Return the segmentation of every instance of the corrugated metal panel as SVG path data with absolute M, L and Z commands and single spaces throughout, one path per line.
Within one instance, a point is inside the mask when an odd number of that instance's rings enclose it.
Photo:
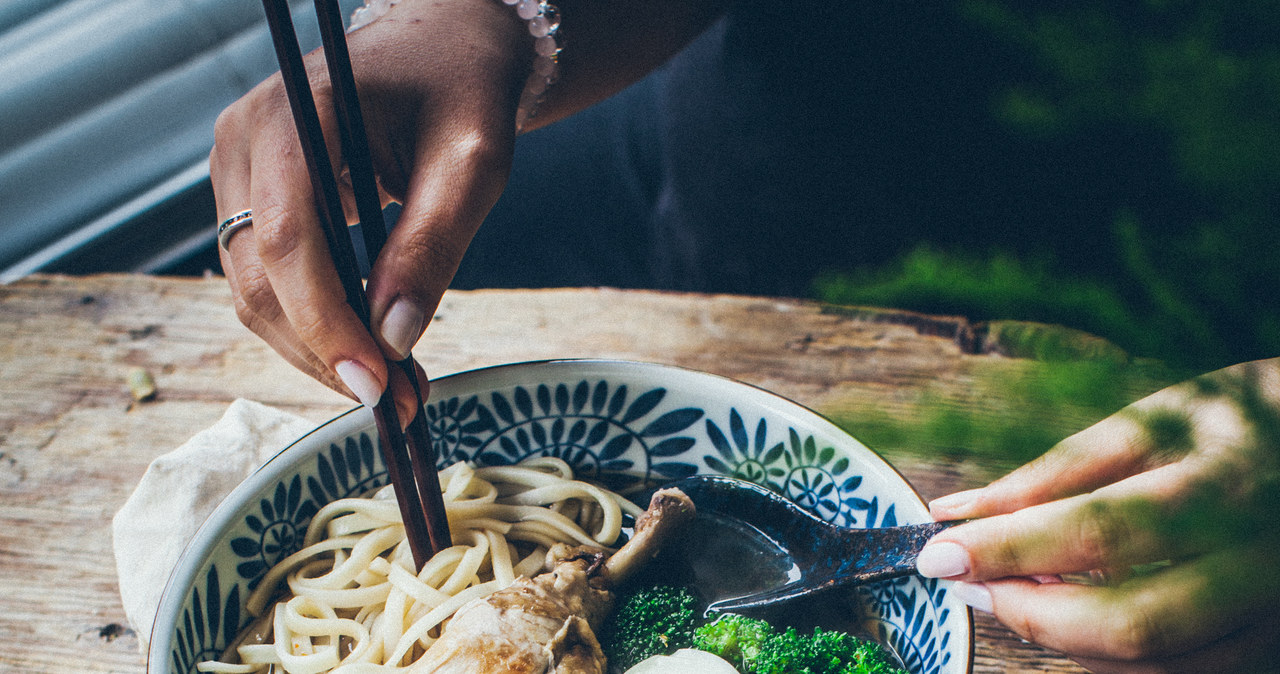
M 70 252 L 92 246 L 173 195 L 207 179 L 207 169 L 200 171 L 211 146 L 213 122 L 220 111 L 277 68 L 259 0 L 29 0 L 0 8 L 0 271 L 4 279 L 43 268 Z M 295 20 L 305 50 L 320 44 L 310 1 L 295 4 Z

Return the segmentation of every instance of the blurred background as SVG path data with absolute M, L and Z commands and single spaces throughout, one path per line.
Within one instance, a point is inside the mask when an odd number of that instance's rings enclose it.
M 1280 354 L 1280 189 L 1280 16 L 1273 3 L 1158 0 L 1062 3 L 961 0 L 903 8 L 893 3 L 761 3 L 708 33 L 668 67 L 593 112 L 522 138 L 511 185 L 460 274 L 456 287 L 600 284 L 785 295 L 966 316 L 974 321 L 1010 319 L 1065 325 L 1107 338 L 1132 355 L 1201 369 Z M 216 113 L 276 69 L 259 0 L 30 0 L 0 6 L 0 271 L 6 281 L 33 272 L 133 271 L 168 274 L 218 273 L 206 160 Z M 689 246 L 732 251 L 740 264 L 720 267 L 680 258 L 686 231 L 667 231 L 652 216 L 635 228 L 623 224 L 628 199 L 670 210 L 671 193 L 645 169 L 663 165 L 657 147 L 682 157 L 707 135 L 673 132 L 689 119 L 713 131 L 746 124 L 760 133 L 727 136 L 741 149 L 706 171 L 696 191 L 739 190 L 744 158 L 773 156 L 751 143 L 786 141 L 785 159 L 762 177 L 788 188 L 792 201 L 756 194 L 722 216 L 737 239 L 729 248 L 691 234 Z M 772 55 L 739 72 L 723 64 L 745 45 Z M 304 47 L 319 44 L 307 2 L 296 6 Z M 737 91 L 703 95 L 702 78 L 727 74 Z M 570 176 L 602 168 L 627 179 L 597 185 Z M 788 116 L 759 103 L 745 115 L 737 104 L 746 95 L 790 112 Z M 677 250 L 667 258 L 630 254 L 634 246 Z M 584 264 L 582 259 L 611 252 L 625 263 Z M 816 86 L 802 95 L 786 83 L 810 78 Z M 537 232 L 542 248 L 504 232 Z M 834 79 L 850 85 L 815 99 Z M 830 144 L 804 144 L 817 133 L 834 139 Z M 823 195 L 822 205 L 806 208 L 809 193 Z M 822 59 L 814 44 L 830 49 L 838 58 Z
M 218 262 L 213 250 L 213 203 L 207 164 L 217 114 L 277 68 L 260 0 L 32 0 L 0 3 L 0 280 L 7 281 L 33 271 L 78 273 L 113 271 L 197 273 Z M 320 44 L 311 3 L 294 2 L 299 40 L 308 50 Z M 344 0 L 343 7 L 352 8 L 362 3 Z

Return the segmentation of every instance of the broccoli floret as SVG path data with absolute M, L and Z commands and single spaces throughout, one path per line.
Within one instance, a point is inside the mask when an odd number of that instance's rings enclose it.
M 698 627 L 693 634 L 693 647 L 712 653 L 728 661 L 742 672 L 746 663 L 755 659 L 764 643 L 776 633 L 767 622 L 737 614 L 723 614 L 714 621 Z
M 620 597 L 616 609 L 601 630 L 601 643 L 614 671 L 624 671 L 650 656 L 671 654 L 679 649 L 691 647 L 714 654 L 728 661 L 743 674 L 909 674 L 898 666 L 892 655 L 878 644 L 845 633 L 817 628 L 810 633 L 802 633 L 792 628 L 778 630 L 766 621 L 737 614 L 724 613 L 708 623 L 697 613 L 698 600 L 689 589 L 670 586 L 641 587 Z
M 905 674 L 894 662 L 891 656 L 878 645 L 842 632 L 815 629 L 813 633 L 807 635 L 790 628 L 767 639 L 756 658 L 748 663 L 750 674 Z
M 693 632 L 700 619 L 695 609 L 697 601 L 695 595 L 685 588 L 666 586 L 643 587 L 620 598 L 616 609 L 602 630 L 602 646 L 611 663 L 623 670 L 650 656 L 670 654 L 678 649 L 692 646 Z
M 907 674 L 896 663 L 891 654 L 876 643 L 864 640 L 843 632 L 817 629 L 807 635 L 791 628 L 779 632 L 765 621 L 734 614 L 726 614 L 694 630 L 693 647 L 718 655 L 727 660 L 744 674 Z
M 844 670 L 834 670 L 851 674 L 908 674 L 898 664 L 897 660 L 891 653 L 876 642 L 860 639 L 841 634 L 840 644 L 825 645 L 825 640 L 819 640 L 818 631 L 814 631 L 818 649 L 828 649 L 833 656 L 836 648 L 852 649 L 852 656 L 843 661 L 847 663 Z M 841 633 L 823 632 L 824 635 Z M 855 640 L 856 644 L 848 643 L 848 640 Z

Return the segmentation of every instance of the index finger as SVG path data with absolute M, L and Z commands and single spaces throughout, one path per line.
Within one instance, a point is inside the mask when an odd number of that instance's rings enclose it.
M 272 137 L 263 134 L 253 145 L 250 197 L 254 210 L 254 236 L 255 250 L 289 324 L 303 344 L 331 371 L 336 373 L 366 406 L 376 404 L 388 382 L 385 359 L 372 337 L 348 302 L 337 272 L 315 208 L 315 199 L 297 135 L 287 133 Z

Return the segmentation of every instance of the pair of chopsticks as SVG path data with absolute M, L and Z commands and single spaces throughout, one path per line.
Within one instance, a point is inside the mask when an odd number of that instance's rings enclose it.
M 335 177 L 290 14 L 288 0 L 262 0 L 316 199 L 316 207 L 347 301 L 367 329 L 371 329 L 371 312 L 345 218 Z M 384 460 L 395 491 L 416 567 L 420 570 L 431 555 L 452 545 L 436 467 L 437 455 L 432 445 L 414 360 L 411 356 L 393 364 L 409 378 L 417 399 L 418 410 L 414 419 L 403 432 L 389 387 L 373 410 Z M 345 37 L 341 14 L 336 0 L 314 0 L 330 77 L 343 154 L 349 169 L 368 258 L 375 260 L 386 239 L 386 230 Z

